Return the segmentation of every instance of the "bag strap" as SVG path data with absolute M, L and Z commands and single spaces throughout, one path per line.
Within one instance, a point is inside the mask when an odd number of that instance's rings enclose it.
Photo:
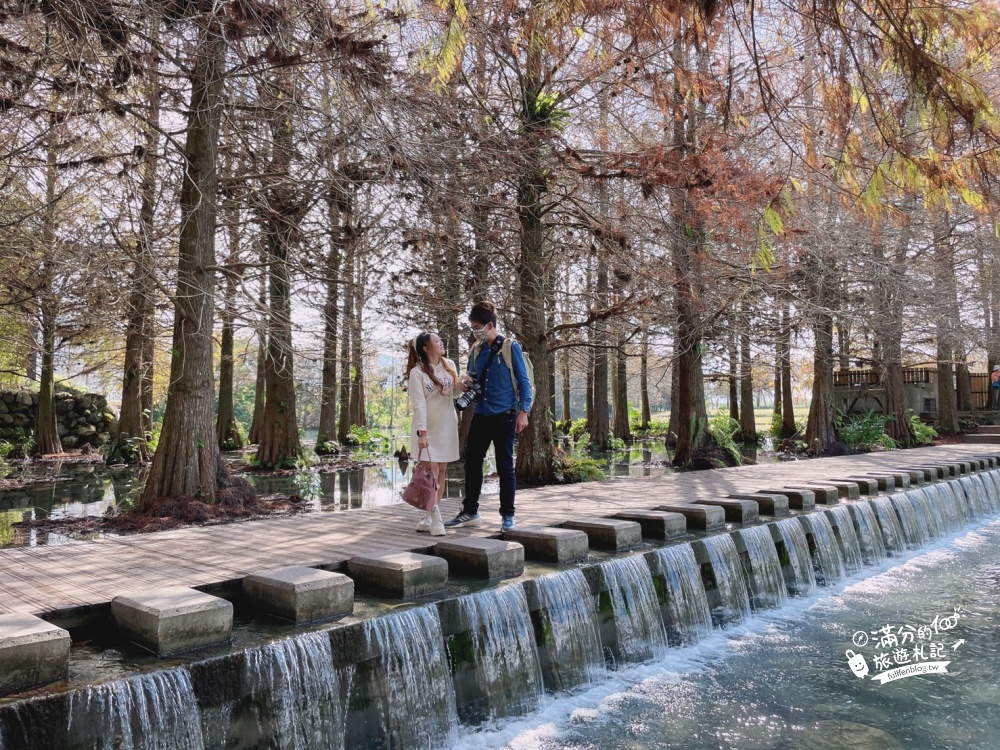
M 428 455 L 428 461 L 431 461 L 429 447 L 425 447 L 423 448 L 419 448 L 418 451 L 417 461 L 418 463 L 422 460 L 421 455 L 425 450 Z
M 485 388 L 485 380 L 489 370 L 496 357 L 503 345 L 503 341 L 501 341 L 501 346 L 491 345 L 490 353 L 485 366 L 477 378 L 478 383 L 481 389 Z M 478 357 L 479 351 L 477 348 L 474 356 Z M 480 347 L 480 342 L 477 342 L 477 347 Z

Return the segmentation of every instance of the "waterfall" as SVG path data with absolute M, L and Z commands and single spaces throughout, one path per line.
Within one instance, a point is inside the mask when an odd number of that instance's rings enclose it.
M 244 666 L 244 684 L 254 702 L 248 716 L 239 726 L 240 744 L 297 750 L 309 750 L 313 748 L 343 748 L 345 730 L 340 697 L 340 681 L 333 667 L 329 633 L 319 632 L 284 639 L 246 652 Z M 253 722 L 254 734 L 250 734 L 249 722 Z
M 994 511 L 1000 510 L 1000 486 L 998 486 L 998 470 L 991 470 L 980 475 L 986 489 L 986 494 Z
M 813 592 L 816 586 L 816 580 L 808 543 L 802 525 L 797 518 L 790 518 L 772 524 L 773 529 L 779 533 L 784 544 L 786 559 L 778 552 L 790 596 L 806 596 Z
M 995 488 L 991 483 L 987 483 L 987 476 L 978 474 L 971 477 L 973 483 L 976 487 L 982 502 L 984 508 L 987 514 L 997 511 Z
M 448 747 L 454 743 L 457 716 L 454 691 L 444 647 L 438 611 L 435 606 L 425 606 L 367 620 L 362 625 L 369 650 L 373 652 L 371 695 L 357 695 L 361 686 L 357 686 L 351 700 L 369 703 L 375 708 L 373 719 L 376 723 L 381 747 Z
M 907 493 L 895 493 L 889 498 L 893 508 L 896 511 L 906 544 L 909 549 L 916 549 L 926 543 L 928 536 L 926 522 L 922 523 L 916 508 Z
M 958 503 L 955 495 L 948 483 L 928 485 L 923 490 L 931 506 L 939 512 L 941 517 L 941 527 L 943 532 L 957 530 L 964 522 L 964 514 Z
M 769 529 L 766 525 L 741 529 L 734 532 L 745 548 L 746 560 L 746 567 L 749 573 L 749 586 L 751 594 L 751 605 L 754 610 L 774 609 L 779 607 L 789 598 L 784 580 L 777 550 Z
M 855 523 L 860 548 L 866 565 L 873 565 L 888 557 L 885 541 L 875 514 L 875 510 L 870 501 L 862 501 L 848 506 Z
M 963 524 L 970 522 L 973 517 L 973 512 L 970 506 L 968 497 L 957 482 L 946 482 L 942 487 L 942 492 L 950 494 L 953 499 L 954 506 L 956 507 L 960 515 L 961 519 L 960 523 Z
M 665 616 L 668 640 L 673 645 L 683 645 L 697 642 L 712 630 L 711 611 L 694 552 L 689 543 L 659 549 L 656 554 L 665 589 Z
M 835 584 L 845 577 L 845 565 L 828 516 L 821 512 L 802 515 L 798 517 L 805 529 L 814 566 L 814 571 L 817 584 L 827 586 Z
M 710 574 L 706 589 L 710 588 L 709 597 L 713 612 L 713 623 L 723 628 L 726 624 L 742 622 L 751 612 L 748 586 L 744 569 L 740 561 L 737 549 L 730 534 L 720 534 L 703 540 L 702 544 L 709 558 Z
M 948 526 L 941 508 L 931 501 L 929 496 L 922 487 L 908 493 L 915 506 L 919 508 L 921 515 L 925 519 L 930 539 L 939 538 L 946 533 Z
M 601 643 L 594 597 L 582 571 L 575 569 L 539 578 L 535 581 L 540 608 L 539 613 L 542 635 L 539 651 L 546 687 L 554 691 L 560 691 L 582 684 L 597 682 L 606 676 L 606 667 Z
M 525 714 L 537 710 L 542 690 L 542 673 L 535 645 L 534 633 L 523 585 L 508 585 L 458 598 L 458 605 L 469 627 L 474 667 L 480 695 L 486 698 L 481 718 L 487 720 Z
M 849 508 L 845 505 L 838 505 L 827 509 L 826 514 L 830 517 L 835 536 L 839 544 L 846 573 L 853 574 L 860 571 L 864 564 L 861 548 Z
M 664 656 L 667 645 L 667 640 L 658 600 L 649 568 L 642 554 L 610 561 L 600 566 L 615 628 L 617 645 L 612 654 L 616 660 L 627 662 L 643 661 Z
M 889 497 L 882 496 L 874 498 L 870 501 L 878 521 L 885 543 L 885 548 L 890 557 L 903 552 L 905 545 L 905 540 L 898 516 Z
M 971 511 L 972 517 L 975 519 L 981 518 L 989 513 L 991 509 L 988 504 L 984 504 L 983 499 L 969 476 L 965 476 L 960 479 L 958 483 L 961 489 L 965 494 Z
M 196 750 L 204 747 L 198 706 L 188 670 L 179 668 L 145 674 L 88 688 L 69 697 L 67 732 L 68 738 L 85 737 L 96 741 L 95 748 L 113 750 Z

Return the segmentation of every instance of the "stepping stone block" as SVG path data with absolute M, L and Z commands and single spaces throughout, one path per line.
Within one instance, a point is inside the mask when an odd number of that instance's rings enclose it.
M 907 471 L 911 472 L 911 480 L 913 472 L 918 472 L 922 474 L 924 483 L 935 481 L 940 478 L 940 473 L 938 467 L 907 467 Z
M 433 546 L 434 554 L 447 560 L 450 571 L 456 575 L 462 575 L 489 580 L 517 577 L 524 572 L 525 548 L 520 544 L 512 541 L 475 537 L 469 537 L 439 542 Z
M 815 507 L 816 501 L 816 494 L 811 490 L 788 487 L 784 488 L 768 488 L 757 491 L 762 494 L 778 494 L 786 496 L 788 499 L 790 508 L 800 510 L 811 510 Z
M 986 469 L 993 469 L 997 468 L 997 456 L 992 456 L 985 455 L 983 456 L 979 456 L 980 459 L 986 462 Z
M 229 601 L 187 587 L 175 586 L 133 595 L 115 597 L 111 603 L 111 613 L 116 623 L 136 642 L 161 656 L 171 655 L 230 641 L 234 606 Z
M 0 696 L 51 683 L 67 677 L 71 638 L 69 632 L 35 616 L 26 613 L 0 614 Z
M 759 518 L 759 507 L 756 501 L 748 499 L 726 498 L 705 498 L 694 501 L 694 503 L 719 507 L 723 509 L 726 521 L 743 524 L 756 522 Z
M 820 482 L 807 482 L 805 486 L 832 486 L 837 488 L 839 495 L 841 499 L 855 500 L 859 499 L 861 493 L 857 482 L 853 482 L 834 480 L 824 480 Z
M 586 560 L 589 553 L 589 543 L 587 535 L 582 531 L 553 527 L 519 527 L 503 535 L 505 540 L 515 542 L 523 546 L 527 559 L 558 563 L 568 563 Z
M 633 521 L 640 524 L 643 536 L 659 540 L 668 539 L 684 534 L 687 528 L 687 520 L 682 514 L 657 511 L 635 510 L 637 511 L 623 511 L 615 514 L 613 518 L 621 520 Z
M 835 482 L 849 482 L 857 485 L 859 490 L 860 495 L 871 496 L 877 495 L 879 492 L 878 482 L 868 477 L 852 477 L 847 479 L 829 480 Z
M 867 479 L 870 481 L 875 483 L 879 491 L 890 493 L 894 492 L 896 488 L 896 483 L 894 477 L 886 475 L 850 477 L 852 480 L 859 481 L 862 479 Z
M 631 549 L 642 544 L 642 527 L 638 522 L 606 518 L 579 518 L 563 523 L 564 528 L 582 531 L 587 535 L 590 547 L 620 551 Z
M 317 621 L 349 614 L 353 611 L 354 593 L 354 581 L 346 575 L 302 566 L 289 566 L 251 574 L 243 580 L 242 588 L 244 596 L 259 609 L 282 618 L 298 623 Z
M 357 586 L 403 599 L 413 598 L 441 591 L 448 587 L 448 563 L 444 558 L 403 551 L 386 551 L 386 552 L 355 556 L 348 561 L 348 571 Z
M 750 500 L 758 504 L 758 515 L 783 516 L 789 515 L 789 500 L 787 496 L 779 494 L 768 494 L 762 493 L 748 494 L 732 493 L 728 496 L 733 499 Z
M 792 488 L 794 489 L 805 489 L 813 492 L 815 496 L 815 503 L 818 505 L 829 505 L 838 504 L 840 499 L 840 491 L 838 487 L 831 484 L 812 483 L 805 485 Z
M 723 508 L 710 505 L 701 505 L 693 504 L 679 504 L 659 506 L 657 510 L 668 512 L 674 512 L 683 514 L 687 521 L 688 528 L 706 531 L 721 530 L 725 528 L 726 513 Z

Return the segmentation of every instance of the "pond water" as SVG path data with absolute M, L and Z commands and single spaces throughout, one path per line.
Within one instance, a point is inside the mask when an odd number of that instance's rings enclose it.
M 993 750 L 1000 735 L 1000 686 L 995 675 L 1000 628 L 1000 522 L 994 522 L 865 571 L 834 588 L 752 618 L 739 627 L 714 634 L 694 646 L 670 651 L 666 660 L 617 672 L 611 681 L 573 696 L 550 698 L 539 713 L 492 730 L 469 733 L 463 739 L 463 748 L 504 747 L 514 750 L 597 750 L 601 748 L 788 750 L 886 750 L 891 748 Z M 891 640 L 881 647 L 886 625 L 897 635 L 904 650 L 924 649 L 924 655 L 948 662 L 945 673 L 913 675 L 885 683 L 872 677 L 884 671 L 876 656 L 896 652 Z M 871 672 L 859 680 L 848 665 L 848 649 L 864 656 Z M 941 628 L 931 638 L 921 638 L 921 627 L 933 631 L 935 619 Z
M 0 492 L 0 512 L 9 522 L 48 518 L 98 517 L 114 509 L 133 493 L 141 490 L 142 478 L 136 471 L 126 468 L 108 468 L 101 465 L 64 464 L 54 466 L 50 473 L 59 477 L 56 481 L 42 481 L 24 488 Z M 245 475 L 261 494 L 302 495 L 314 511 L 340 511 L 401 503 L 400 494 L 408 481 L 413 462 L 404 465 L 392 458 L 378 458 L 377 465 L 355 470 L 325 473 L 314 469 L 283 476 Z M 606 482 L 625 478 L 659 476 L 669 473 L 669 457 L 661 442 L 637 443 L 629 450 L 595 455 L 606 473 Z M 28 537 L 18 537 L 14 543 L 29 546 L 63 543 L 74 537 L 45 531 L 33 531 Z M 453 498 L 462 497 L 464 490 L 464 471 L 460 462 L 449 467 L 444 497 Z M 496 494 L 499 490 L 491 452 L 487 460 L 484 494 Z M 368 454 L 352 454 L 358 459 L 371 458 Z M 95 531 L 84 536 L 96 536 Z

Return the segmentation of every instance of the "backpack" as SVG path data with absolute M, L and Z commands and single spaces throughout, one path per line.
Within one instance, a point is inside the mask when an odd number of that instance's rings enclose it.
M 500 350 L 500 355 L 508 369 L 511 379 L 515 397 L 519 402 L 519 389 L 513 367 L 512 347 L 513 339 L 509 337 L 505 337 Z M 533 365 L 528 354 L 524 351 L 522 346 L 522 357 L 524 362 L 528 380 L 531 386 L 532 395 L 534 393 L 534 382 Z M 470 352 L 470 357 L 473 362 L 477 359 L 482 342 L 476 342 L 473 346 Z

